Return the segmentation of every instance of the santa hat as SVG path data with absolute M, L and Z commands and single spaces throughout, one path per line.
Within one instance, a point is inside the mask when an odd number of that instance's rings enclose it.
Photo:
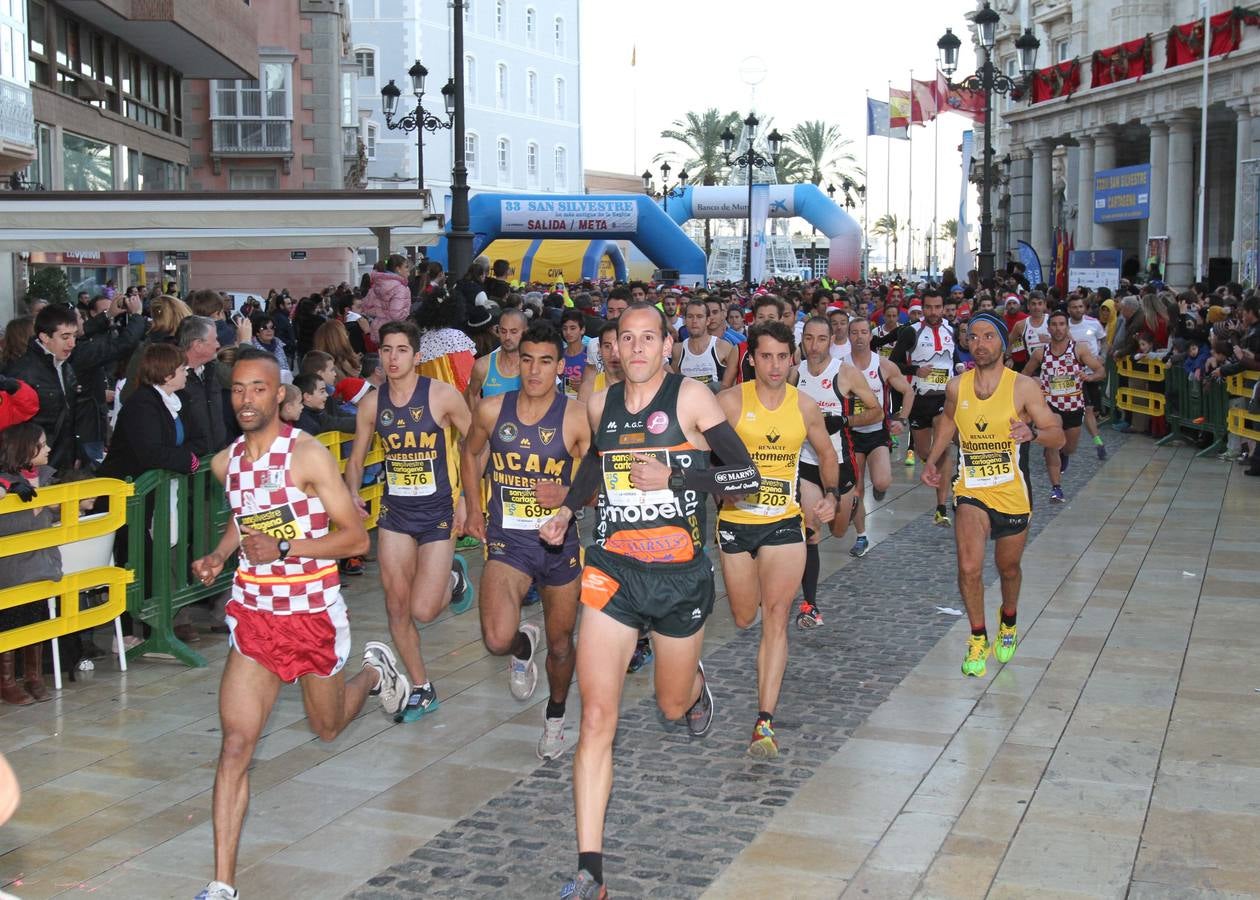
M 916 302 L 911 305 L 907 311 L 911 312 L 917 311 L 922 312 L 923 308 L 921 304 Z
M 1005 305 L 1010 305 L 1011 302 L 1014 302 L 1018 304 L 1022 302 L 1016 294 L 1008 294 L 1004 300 Z
M 970 317 L 971 313 L 971 306 L 966 303 L 961 303 L 957 309 L 957 314 L 960 319 Z
M 373 386 L 361 378 L 345 378 L 336 384 L 335 394 L 342 402 L 357 405 Z

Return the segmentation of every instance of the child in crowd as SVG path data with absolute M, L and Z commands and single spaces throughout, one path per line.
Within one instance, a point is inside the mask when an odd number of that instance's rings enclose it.
M 1210 349 L 1206 340 L 1199 337 L 1190 337 L 1186 343 L 1186 352 L 1183 367 L 1191 379 L 1198 380 L 1202 378 L 1204 368 L 1210 356 Z
M 280 409 L 280 416 L 283 422 L 293 425 L 297 425 L 301 416 L 303 408 L 301 391 L 294 384 L 283 384 L 284 397 Z
M 329 394 L 324 381 L 313 375 L 301 375 L 294 379 L 294 384 L 301 393 L 301 402 L 302 408 L 297 423 L 298 427 L 314 436 L 330 431 L 353 432 L 355 428 L 355 417 L 342 414 L 327 409 L 328 398 Z

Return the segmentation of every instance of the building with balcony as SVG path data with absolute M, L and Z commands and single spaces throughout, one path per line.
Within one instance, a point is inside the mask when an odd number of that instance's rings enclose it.
M 467 178 L 473 191 L 542 192 L 581 192 L 584 184 L 581 151 L 578 0 L 463 0 Z M 369 188 L 417 185 L 418 158 L 415 134 L 386 129 L 380 102 L 380 89 L 393 79 L 404 93 L 399 103 L 400 114 L 415 107 L 407 72 L 417 58 L 429 69 L 424 107 L 441 117 L 443 104 L 439 91 L 451 75 L 451 11 L 446 0 L 413 0 L 407 4 L 385 0 L 351 0 L 353 47 Z M 425 135 L 424 182 L 440 203 L 450 186 L 453 155 L 450 130 Z
M 1060 228 L 1073 237 L 1075 249 L 1118 249 L 1144 272 L 1153 258 L 1168 285 L 1185 286 L 1198 279 L 1257 281 L 1257 194 L 1260 184 L 1260 18 L 1223 0 L 1209 2 L 1211 51 L 1208 57 L 1207 140 L 1200 137 L 1203 102 L 1203 31 L 1198 0 L 1131 3 L 1120 0 L 999 0 L 993 6 L 1002 16 L 993 62 L 1010 76 L 1017 74 L 1015 39 L 1029 27 L 1041 42 L 1039 65 L 1025 99 L 995 98 L 994 144 L 1000 164 L 994 210 L 998 261 L 1021 240 L 1030 242 L 1046 265 L 1053 256 L 1053 230 Z M 1118 177 L 1142 186 L 1128 193 L 1132 206 L 1117 211 L 1113 187 Z M 1203 270 L 1196 272 L 1196 221 L 1201 205 L 1204 216 Z M 1206 179 L 1199 193 L 1199 172 L 1206 153 Z M 1116 169 L 1133 170 L 1109 176 Z

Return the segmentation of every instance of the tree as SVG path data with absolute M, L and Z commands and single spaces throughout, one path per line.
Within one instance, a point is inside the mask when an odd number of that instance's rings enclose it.
M 886 245 L 886 264 L 889 272 L 895 271 L 896 266 L 898 235 L 900 227 L 896 214 L 886 213 L 874 222 L 872 229 L 873 234 L 884 236 Z M 891 241 L 892 249 L 891 256 L 888 251 L 889 240 Z
M 958 219 L 949 219 L 941 223 L 938 238 L 943 241 L 950 242 L 956 242 L 958 234 Z
M 807 120 L 795 126 L 786 137 L 786 152 L 790 152 L 801 161 L 802 167 L 807 173 L 805 177 L 816 186 L 827 180 L 841 181 L 845 176 L 859 182 L 863 173 L 856 163 L 856 158 L 850 148 L 852 141 L 842 137 L 839 127 L 820 120 Z
M 687 170 L 692 184 L 715 185 L 725 171 L 721 134 L 728 128 L 737 133 L 741 123 L 741 116 L 736 112 L 721 113 L 717 108 L 709 108 L 700 113 L 689 112 L 681 119 L 673 121 L 672 127 L 661 131 L 662 138 L 680 143 L 686 148 L 686 158 L 680 167 Z M 711 252 L 710 219 L 704 219 L 705 256 Z M 663 152 L 653 157 L 653 162 L 659 162 L 675 155 Z
M 27 297 L 28 301 L 34 299 L 44 299 L 53 304 L 65 304 L 70 298 L 71 285 L 65 270 L 59 267 L 48 266 L 37 269 L 31 277 L 28 286 Z

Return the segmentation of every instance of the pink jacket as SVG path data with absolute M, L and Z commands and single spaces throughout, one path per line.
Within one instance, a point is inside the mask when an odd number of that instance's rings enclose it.
M 411 294 L 407 279 L 399 274 L 391 272 L 372 272 L 370 276 L 370 288 L 363 300 L 362 308 L 364 313 L 369 319 L 372 339 L 379 342 L 379 328 L 388 322 L 403 320 L 408 316 L 411 305 Z

